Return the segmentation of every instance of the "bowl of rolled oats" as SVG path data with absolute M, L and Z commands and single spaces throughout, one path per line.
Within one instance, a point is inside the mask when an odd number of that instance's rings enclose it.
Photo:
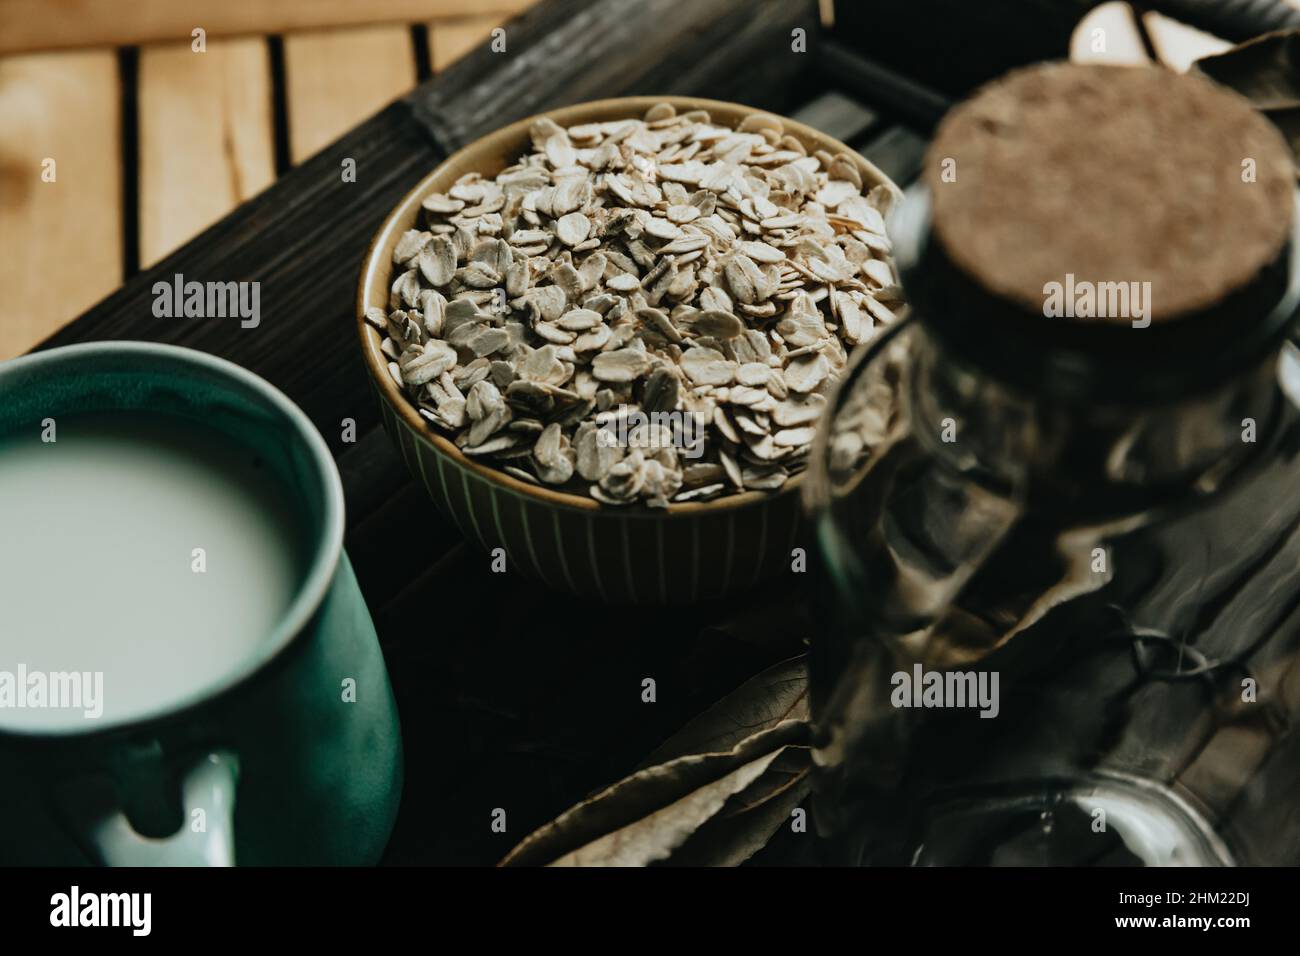
M 880 170 L 843 144 L 803 124 L 736 104 L 682 97 L 631 97 L 575 105 L 513 123 L 460 150 L 428 174 L 384 219 L 363 265 L 356 313 L 362 348 L 389 432 L 436 505 L 497 560 L 550 586 L 611 603 L 688 603 L 744 590 L 793 566 L 801 521 L 798 489 L 817 423 L 852 351 L 893 320 L 902 303 L 884 219 L 902 194 Z

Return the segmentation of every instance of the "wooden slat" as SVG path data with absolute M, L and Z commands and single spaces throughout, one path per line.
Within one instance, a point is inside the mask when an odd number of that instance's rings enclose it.
M 116 57 L 112 51 L 0 58 L 0 361 L 27 350 L 108 293 L 122 281 L 123 261 L 119 92 Z M 42 181 L 43 160 L 54 159 L 55 182 Z
M 821 80 L 835 89 L 850 93 L 880 112 L 921 131 L 931 131 L 951 106 L 950 98 L 945 94 L 873 58 L 874 54 L 865 55 L 850 45 L 831 38 L 818 39 L 818 55 L 814 61 Z
M 443 144 L 460 146 L 508 122 L 554 106 L 625 94 L 693 93 L 783 112 L 808 98 L 816 57 L 790 54 L 791 29 L 803 29 L 808 36 L 818 35 L 818 9 L 815 0 L 701 0 L 685 5 L 676 0 L 605 0 L 595 5 L 577 0 L 552 0 L 514 20 L 508 29 L 506 53 L 494 53 L 483 44 L 418 91 L 413 99 L 424 121 Z M 532 37 L 551 28 L 548 18 L 564 18 L 563 34 L 546 45 L 526 42 Z M 668 37 L 688 37 L 692 42 L 664 43 Z
M 293 34 L 284 37 L 286 98 L 291 162 L 299 163 L 399 96 L 409 92 L 417 80 L 413 38 L 410 29 L 401 25 L 345 29 L 334 29 Z
M 901 187 L 907 187 L 920 173 L 929 141 L 904 126 L 893 126 L 872 137 L 862 144 L 853 144 L 863 156 L 873 163 Z
M 1229 42 L 1154 12 L 1146 12 L 1143 17 L 1145 25 L 1158 56 L 1162 63 L 1176 70 L 1185 71 L 1199 58 L 1219 53 L 1231 46 Z
M 727 95 L 733 83 L 743 85 L 748 101 L 781 110 L 798 86 L 786 69 L 812 69 L 810 58 L 789 56 L 770 63 L 761 55 L 816 8 L 783 0 L 711 0 L 674 19 L 668 0 L 601 0 L 614 26 L 596 30 L 581 0 L 552 0 L 511 26 L 508 54 L 477 51 L 286 175 L 171 257 L 129 280 L 123 288 L 42 346 L 109 338 L 140 338 L 179 343 L 227 357 L 270 379 L 312 417 L 333 449 L 341 452 L 340 420 L 351 416 L 362 436 L 379 420 L 376 404 L 358 357 L 353 312 L 357 274 L 370 239 L 386 212 L 454 147 L 520 115 L 602 93 L 609 96 L 648 90 Z M 227 320 L 160 320 L 152 317 L 152 282 L 177 271 L 200 280 L 260 280 L 262 325 L 248 331 Z M 589 79 L 603 88 L 591 91 L 572 77 L 582 74 L 580 63 L 550 55 L 550 49 L 583 47 L 603 64 Z M 338 172 L 343 157 L 356 158 L 358 175 L 356 183 L 342 183 Z M 532 78 L 524 89 L 509 79 L 517 70 Z M 726 56 L 707 56 L 727 39 Z M 615 50 L 625 51 L 614 69 Z M 645 39 L 628 47 L 629 36 Z
M 142 50 L 139 63 L 140 262 L 147 267 L 273 181 L 275 174 L 270 67 L 267 43 L 261 39 L 208 42 L 206 53 L 194 53 L 187 42 Z
M 481 44 L 487 43 L 492 30 L 506 21 L 507 17 L 492 15 L 438 21 L 428 25 L 430 61 L 435 73 L 442 70 Z
M 529 6 L 532 0 L 309 0 L 184 0 L 7 0 L 0 0 L 0 53 L 74 47 L 127 45 L 187 39 L 195 27 L 202 27 L 210 38 L 222 36 L 285 33 L 317 28 L 417 22 L 472 13 L 515 13 Z
M 799 109 L 792 117 L 797 120 L 846 143 L 861 138 L 879 121 L 877 114 L 850 97 L 836 91 L 827 91 Z
M 1150 62 L 1129 5 L 1123 2 L 1109 2 L 1101 5 L 1091 11 L 1080 21 L 1071 38 L 1070 58 L 1073 62 L 1136 65 Z M 1103 50 L 1094 49 L 1094 39 L 1102 39 Z
M 410 105 L 399 101 L 286 175 L 172 255 L 127 281 L 115 294 L 41 345 L 47 347 L 78 341 L 129 338 L 181 344 L 225 357 L 272 381 L 308 413 L 336 452 L 353 447 L 342 442 L 342 419 L 354 418 L 360 436 L 378 422 L 378 407 L 359 358 L 353 312 L 358 271 L 369 242 L 387 210 L 446 155 L 412 119 Z M 255 329 L 240 329 L 238 321 L 218 318 L 198 320 L 156 319 L 152 314 L 153 282 L 178 272 L 200 281 L 260 281 L 261 324 Z M 356 183 L 343 183 L 338 171 L 343 157 L 356 159 L 358 174 Z

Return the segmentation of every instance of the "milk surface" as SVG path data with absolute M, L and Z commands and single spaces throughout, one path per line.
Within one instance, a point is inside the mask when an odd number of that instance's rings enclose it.
M 249 450 L 204 425 L 164 415 L 118 412 L 58 418 L 55 442 L 44 442 L 38 425 L 0 437 L 0 728 L 86 729 L 169 705 L 216 684 L 265 648 L 269 635 L 289 607 L 304 575 L 302 538 L 292 501 L 270 470 Z M 98 704 L 92 700 L 96 679 L 102 685 Z M 70 673 L 83 675 L 75 692 Z M 80 693 L 73 706 L 55 707 Z M 45 680 L 44 705 L 36 687 Z

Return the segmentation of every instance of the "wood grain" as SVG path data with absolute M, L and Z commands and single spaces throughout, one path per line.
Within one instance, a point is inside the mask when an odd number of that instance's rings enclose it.
M 487 43 L 493 29 L 507 21 L 506 16 L 490 15 L 437 21 L 428 25 L 430 62 L 435 72 L 443 70 L 481 44 Z
M 624 94 L 688 94 L 706 89 L 711 96 L 785 113 L 813 94 L 811 73 L 816 57 L 791 50 L 791 30 L 798 28 L 813 36 L 819 28 L 816 0 L 703 0 L 685 5 L 676 0 L 609 0 L 595 4 L 578 0 L 554 0 L 529 10 L 509 25 L 506 52 L 494 53 L 485 44 L 440 73 L 434 83 L 422 86 L 413 96 L 418 117 L 442 143 L 460 146 L 491 129 L 554 106 Z
M 284 33 L 316 28 L 391 23 L 409 23 L 481 13 L 511 14 L 527 7 L 533 0 L 311 0 L 185 0 L 47 0 L 0 0 L 0 53 L 60 48 L 140 44 L 188 39 L 196 26 L 207 30 L 208 37 Z
M 111 51 L 0 58 L 0 114 L 3 118 L 3 135 L 0 139 L 0 329 L 0 361 L 23 352 L 114 289 L 122 280 L 123 260 L 119 91 L 116 57 Z M 42 181 L 45 159 L 54 160 L 54 182 Z
M 147 267 L 274 181 L 275 170 L 269 54 L 264 40 L 208 41 L 206 53 L 194 53 L 187 42 L 142 50 L 139 67 L 140 255 L 141 264 Z
M 405 26 L 381 26 L 377 27 L 334 29 L 291 34 L 284 38 L 286 100 L 291 162 L 299 163 L 413 87 L 417 78 L 412 32 Z

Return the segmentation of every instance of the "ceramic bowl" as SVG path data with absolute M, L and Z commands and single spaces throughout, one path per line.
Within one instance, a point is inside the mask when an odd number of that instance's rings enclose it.
M 733 103 L 685 97 L 629 97 L 590 102 L 561 108 L 514 122 L 459 150 L 433 170 L 389 212 L 372 241 L 362 267 L 355 312 L 362 356 L 380 400 L 384 423 L 416 479 L 467 538 L 489 551 L 504 549 L 508 569 L 531 576 L 550 587 L 608 603 L 691 603 L 748 589 L 790 567 L 800 534 L 801 510 L 798 490 L 803 476 L 794 476 L 777 492 L 748 492 L 701 503 L 675 503 L 665 509 L 608 506 L 589 498 L 528 483 L 462 454 L 451 440 L 422 418 L 390 376 L 380 333 L 363 318 L 368 307 L 388 309 L 393 250 L 402 233 L 417 225 L 422 200 L 432 192 L 445 192 L 461 176 L 472 171 L 491 178 L 531 148 L 529 126 L 543 114 L 562 126 L 640 117 L 654 104 L 667 101 L 680 112 L 706 109 L 714 122 L 733 127 L 756 109 Z M 798 138 L 809 152 L 820 150 L 854 156 L 866 188 L 881 183 L 897 188 L 880 170 L 844 144 L 799 122 L 784 118 L 786 132 Z

